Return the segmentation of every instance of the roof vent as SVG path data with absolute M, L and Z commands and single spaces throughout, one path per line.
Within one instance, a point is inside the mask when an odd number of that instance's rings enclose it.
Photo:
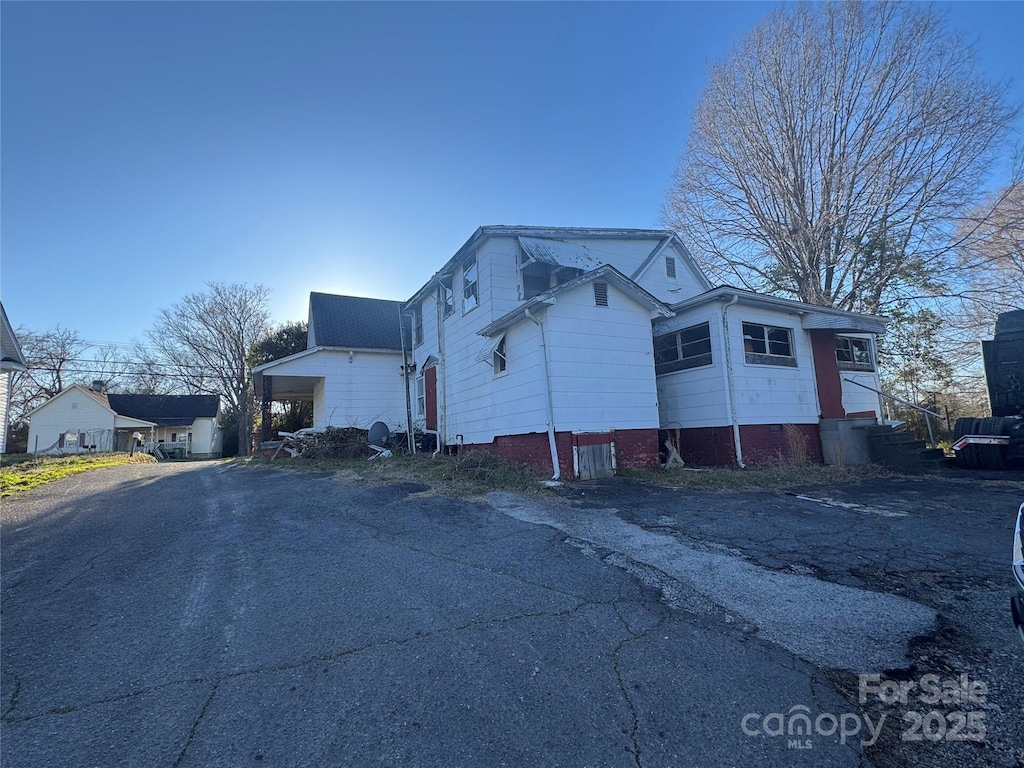
M 608 306 L 608 286 L 606 282 L 601 282 L 595 281 L 593 284 L 595 301 L 595 305 L 606 307 Z

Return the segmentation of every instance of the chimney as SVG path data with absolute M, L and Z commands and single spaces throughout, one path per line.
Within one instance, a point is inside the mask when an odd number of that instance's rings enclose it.
M 91 387 L 92 390 L 98 393 L 105 393 L 106 389 L 106 382 L 103 380 L 93 380 Z

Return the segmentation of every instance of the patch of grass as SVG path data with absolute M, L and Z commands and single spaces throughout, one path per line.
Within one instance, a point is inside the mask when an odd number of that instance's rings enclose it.
M 702 491 L 727 491 L 772 490 L 798 485 L 813 485 L 856 482 L 867 479 L 889 477 L 892 473 L 878 465 L 867 464 L 854 466 L 784 465 L 761 468 L 736 469 L 730 468 L 649 470 L 619 469 L 619 475 L 663 487 Z
M 271 460 L 251 457 L 231 460 L 235 465 L 253 468 L 270 468 L 301 472 L 337 472 L 349 480 L 378 482 L 417 481 L 429 484 L 436 490 L 456 496 L 472 495 L 491 490 L 531 491 L 537 489 L 541 476 L 524 466 L 485 452 L 474 451 L 456 456 L 439 455 L 433 459 L 429 454 L 396 455 L 386 459 L 312 459 L 300 458 Z
M 101 453 L 62 457 L 38 457 L 30 455 L 5 456 L 0 467 L 0 497 L 5 497 L 76 474 L 104 467 L 132 464 L 156 463 L 156 459 L 146 454 L 136 454 L 132 456 L 122 453 Z

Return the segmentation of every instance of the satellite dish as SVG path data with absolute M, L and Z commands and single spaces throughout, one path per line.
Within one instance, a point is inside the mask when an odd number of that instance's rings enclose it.
M 380 421 L 376 421 L 370 428 L 368 436 L 368 443 L 372 446 L 385 446 L 389 444 L 391 440 L 391 434 L 387 425 Z

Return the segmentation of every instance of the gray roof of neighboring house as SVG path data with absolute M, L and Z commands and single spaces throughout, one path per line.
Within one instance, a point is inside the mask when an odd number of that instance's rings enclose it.
M 161 426 L 191 425 L 197 418 L 212 418 L 218 416 L 219 406 L 219 397 L 212 395 L 151 395 L 129 394 L 107 394 L 106 398 L 111 409 L 119 415 L 154 423 Z
M 399 322 L 402 302 L 359 297 L 343 296 L 312 292 L 310 296 L 310 320 L 312 335 L 316 346 L 352 349 L 377 349 L 402 350 L 401 328 Z
M 4 309 L 0 302 L 0 357 L 4 363 L 8 363 L 19 368 L 28 366 L 17 338 Z

